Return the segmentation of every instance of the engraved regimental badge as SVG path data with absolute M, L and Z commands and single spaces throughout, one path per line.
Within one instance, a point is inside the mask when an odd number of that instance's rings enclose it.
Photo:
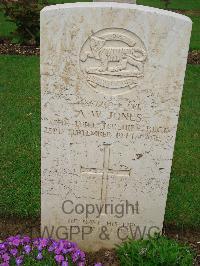
M 104 29 L 97 32 L 90 36 L 83 45 L 80 52 L 80 66 L 88 83 L 97 91 L 112 95 L 121 94 L 129 91 L 138 85 L 139 80 L 144 76 L 144 66 L 147 58 L 147 54 L 145 46 L 138 36 L 128 30 L 116 28 L 110 28 L 108 29 Z

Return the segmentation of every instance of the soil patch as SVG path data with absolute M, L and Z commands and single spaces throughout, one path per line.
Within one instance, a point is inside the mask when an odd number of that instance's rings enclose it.
M 24 235 L 28 235 L 32 237 L 40 237 L 40 218 L 29 219 L 15 218 L 0 218 L 0 239 L 3 240 L 11 235 L 15 235 L 19 234 Z M 200 265 L 200 230 L 184 229 L 179 229 L 172 225 L 165 225 L 164 228 L 163 233 L 167 236 L 181 242 L 182 243 L 186 243 L 190 245 L 192 249 L 196 252 L 197 256 L 195 266 Z M 119 262 L 117 258 L 116 254 L 114 250 L 108 250 L 102 249 L 97 252 L 93 253 L 86 253 L 87 258 L 86 263 L 87 266 L 93 266 L 94 263 L 101 262 L 105 266 L 119 266 Z
M 196 50 L 189 52 L 188 56 L 188 60 L 187 63 L 190 64 L 200 64 L 200 51 Z
M 40 218 L 28 219 L 17 218 L 13 217 L 9 218 L 4 218 L 0 217 L 0 239 L 3 240 L 8 237 L 20 234 L 23 235 L 28 235 L 31 237 L 39 237 L 40 235 Z
M 200 10 L 182 10 L 176 9 L 178 10 L 173 9 L 169 9 L 169 11 L 175 12 L 183 15 L 190 16 L 191 15 L 196 16 L 200 16 Z
M 94 264 L 99 262 L 100 263 L 104 266 L 120 266 L 120 265 L 119 261 L 115 252 L 115 250 L 108 250 L 102 249 L 97 252 L 94 252 L 86 253 L 86 266 L 93 266 Z
M 190 246 L 196 253 L 195 266 L 200 266 L 200 230 L 186 229 L 187 228 L 178 229 L 176 226 L 172 225 L 165 225 L 163 230 L 163 234 L 180 242 L 183 243 L 190 245 Z
M 23 55 L 27 56 L 34 55 L 38 55 L 40 54 L 40 50 L 39 47 L 31 46 L 25 46 L 17 44 L 12 44 L 10 40 L 6 39 L 0 39 L 0 54 L 15 55 Z

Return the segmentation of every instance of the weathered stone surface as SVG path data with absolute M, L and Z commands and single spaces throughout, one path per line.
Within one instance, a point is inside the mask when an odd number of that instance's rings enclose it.
M 140 233 L 146 235 L 162 229 L 176 132 L 191 28 L 191 21 L 186 17 L 174 13 L 136 5 L 112 3 L 78 3 L 46 7 L 41 13 L 41 77 L 42 111 L 42 233 L 47 226 L 53 237 L 73 239 L 78 242 L 81 247 L 88 250 L 96 250 L 102 247 L 110 248 L 128 237 L 141 237 Z

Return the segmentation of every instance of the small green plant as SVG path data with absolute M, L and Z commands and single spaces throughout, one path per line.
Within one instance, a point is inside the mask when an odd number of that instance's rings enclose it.
M 155 235 L 154 237 L 150 237 L 146 240 L 130 240 L 117 247 L 116 251 L 120 261 L 120 265 L 125 266 L 123 265 L 130 266 L 166 266 L 192 266 L 194 259 L 194 254 L 192 250 L 187 245 L 182 245 L 176 241 L 159 235 Z
M 37 45 L 39 44 L 39 35 L 40 27 L 39 23 L 40 15 L 40 11 L 46 4 L 47 6 L 47 1 L 45 0 L 1 0 L 1 6 L 4 14 L 7 18 L 9 22 L 10 21 L 16 24 L 16 30 L 13 32 L 12 37 L 14 41 L 22 44 Z

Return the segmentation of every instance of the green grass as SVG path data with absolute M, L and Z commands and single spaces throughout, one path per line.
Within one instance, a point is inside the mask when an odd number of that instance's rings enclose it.
M 191 227 L 200 227 L 200 184 L 200 133 L 199 129 L 200 125 L 200 85 L 199 81 L 200 73 L 200 65 L 188 65 L 186 75 L 181 107 L 179 122 L 174 155 L 170 184 L 166 214 L 166 222 L 178 225 L 178 226 L 187 225 Z
M 39 119 L 40 115 L 40 103 L 39 72 L 39 57 L 7 56 L 0 56 L 0 117 L 0 138 L 1 142 L 0 147 L 0 179 L 1 203 L 0 213 L 4 215 L 16 215 L 20 216 L 33 215 L 39 215 L 40 209 L 40 123 Z
M 2 188 L 0 188 L 1 194 L 1 215 L 5 216 L 16 215 L 21 217 L 32 216 L 39 216 L 40 212 L 40 100 L 39 77 L 39 58 L 35 57 L 11 56 L 0 56 L 0 69 L 4 69 L 0 73 L 0 136 L 1 142 L 0 149 L 0 166 L 1 164 L 0 175 Z M 184 225 L 186 226 L 200 228 L 200 213 L 199 209 L 200 195 L 200 161 L 198 156 L 200 148 L 199 135 L 199 119 L 200 115 L 199 110 L 200 85 L 198 79 L 200 75 L 200 66 L 196 66 L 188 65 L 181 108 L 179 124 L 173 163 L 166 215 L 166 222 L 180 226 Z
M 171 0 L 171 4 L 168 7 L 168 8 L 173 9 L 190 10 L 200 10 L 200 4 L 199 0 Z M 137 4 L 150 6 L 164 9 L 165 7 L 164 1 L 160 0 L 136 0 L 137 2 Z
M 192 32 L 190 46 L 190 50 L 200 50 L 200 16 L 189 16 L 192 20 L 193 23 Z

